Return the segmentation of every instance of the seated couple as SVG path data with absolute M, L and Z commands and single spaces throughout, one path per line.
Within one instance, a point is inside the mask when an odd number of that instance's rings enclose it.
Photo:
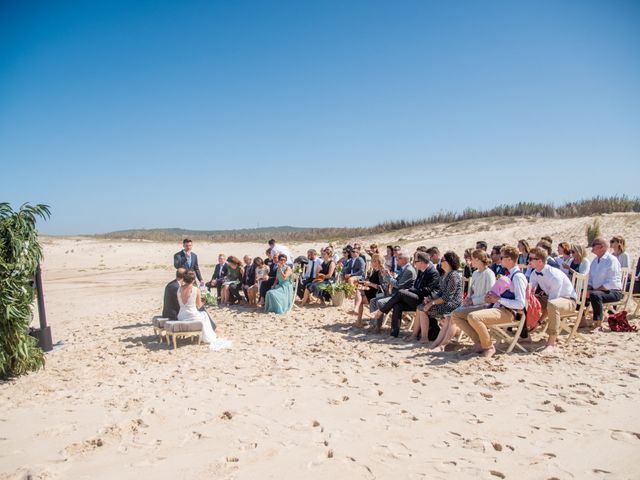
M 216 327 L 206 311 L 203 310 L 204 303 L 202 302 L 200 289 L 193 285 L 196 279 L 196 275 L 194 271 L 180 268 L 176 272 L 176 279 L 170 282 L 165 287 L 162 317 L 170 320 L 185 321 L 198 321 L 202 323 L 202 338 L 205 343 L 212 344 L 216 338 L 216 334 L 214 331 Z
M 205 284 L 209 290 L 215 287 L 217 291 L 218 303 L 220 307 L 226 304 L 232 305 L 239 302 L 241 298 L 240 294 L 243 290 L 242 282 L 245 268 L 240 260 L 234 256 L 230 256 L 225 259 L 224 254 L 219 254 L 218 259 L 218 263 L 215 268 L 213 275 L 210 281 Z
M 316 258 L 316 254 L 315 250 L 308 250 L 309 263 L 306 271 L 301 280 L 297 295 L 302 298 L 302 302 L 301 306 L 307 305 L 314 296 L 322 302 L 329 299 L 328 295 L 323 289 L 323 287 L 335 282 L 336 268 L 336 263 L 334 259 L 334 253 L 332 247 L 326 247 L 321 251 L 322 257 L 322 261 Z

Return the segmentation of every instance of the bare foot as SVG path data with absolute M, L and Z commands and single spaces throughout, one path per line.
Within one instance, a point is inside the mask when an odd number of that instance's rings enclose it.
M 480 353 L 480 356 L 486 358 L 490 358 L 495 355 L 496 351 L 495 347 L 493 346 L 489 348 L 484 350 Z

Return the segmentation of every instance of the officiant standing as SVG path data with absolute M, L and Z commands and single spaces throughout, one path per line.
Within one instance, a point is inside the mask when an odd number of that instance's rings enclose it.
M 187 270 L 193 270 L 201 286 L 204 285 L 202 276 L 198 264 L 197 256 L 192 250 L 193 243 L 191 239 L 185 238 L 183 241 L 183 250 L 174 254 L 174 266 L 176 269 L 180 268 L 184 268 Z

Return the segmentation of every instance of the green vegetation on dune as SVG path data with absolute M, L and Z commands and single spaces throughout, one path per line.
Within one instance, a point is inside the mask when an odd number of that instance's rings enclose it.
M 567 203 L 557 206 L 552 203 L 520 202 L 513 205 L 502 205 L 486 210 L 468 208 L 460 212 L 442 211 L 423 218 L 385 221 L 370 227 L 343 227 L 302 228 L 288 226 L 233 230 L 217 230 L 207 231 L 172 228 L 168 229 L 147 229 L 118 231 L 95 236 L 99 238 L 119 238 L 174 242 L 186 237 L 201 240 L 217 242 L 246 242 L 265 241 L 274 236 L 280 241 L 312 241 L 322 239 L 341 239 L 377 235 L 409 228 L 438 224 L 449 224 L 461 221 L 497 217 L 577 218 L 610 213 L 631 212 L 640 212 L 640 197 L 631 198 L 626 196 L 597 197 Z

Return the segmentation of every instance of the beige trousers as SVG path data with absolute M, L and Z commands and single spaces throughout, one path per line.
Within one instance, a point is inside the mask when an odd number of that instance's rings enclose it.
M 452 320 L 466 335 L 470 337 L 475 344 L 480 343 L 480 339 L 474 328 L 469 324 L 468 317 L 470 313 L 487 309 L 485 305 L 462 307 L 455 310 L 450 314 Z
M 542 309 L 547 311 L 548 318 L 547 319 L 547 335 L 557 336 L 559 332 L 561 320 L 561 315 L 567 315 L 575 312 L 576 306 L 575 300 L 563 298 L 558 298 L 553 300 L 549 300 L 545 297 L 538 297 L 541 303 Z
M 484 308 L 482 309 L 476 309 L 467 314 L 465 322 L 456 323 L 475 343 L 479 343 L 483 349 L 491 348 L 493 345 L 487 326 L 488 325 L 507 323 L 514 321 L 514 315 L 510 310 L 503 308 Z

